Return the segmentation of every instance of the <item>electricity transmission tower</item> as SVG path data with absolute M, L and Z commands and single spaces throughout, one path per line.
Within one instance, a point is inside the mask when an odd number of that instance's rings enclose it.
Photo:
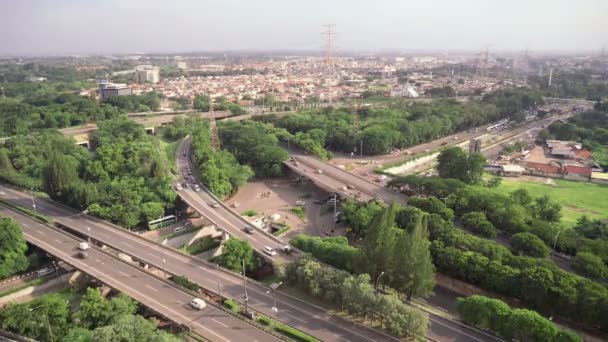
M 477 76 L 481 77 L 483 78 L 487 76 L 487 70 L 489 62 L 489 47 L 485 46 L 482 50 L 479 55 L 477 69 Z
M 211 145 L 213 149 L 218 150 L 220 149 L 220 143 L 218 130 L 215 118 L 215 115 L 213 111 L 213 101 L 211 97 L 209 97 L 209 118 L 210 122 L 211 138 Z
M 324 41 L 324 48 L 325 58 L 324 62 L 325 66 L 325 77 L 328 82 L 329 102 L 332 106 L 332 89 L 329 85 L 329 78 L 333 77 L 334 71 L 334 67 L 335 63 L 334 59 L 335 39 L 336 34 L 335 31 L 335 24 L 327 24 L 322 26 L 324 29 L 321 33 L 323 37 Z

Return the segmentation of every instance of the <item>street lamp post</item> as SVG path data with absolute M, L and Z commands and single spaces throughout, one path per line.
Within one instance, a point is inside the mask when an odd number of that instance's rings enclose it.
M 31 189 L 32 207 L 33 205 L 34 216 L 37 216 L 36 208 L 35 199 L 33 192 L 33 189 Z
M 88 236 L 87 237 L 87 238 L 89 245 L 91 241 L 90 232 L 90 227 L 87 227 Z
M 163 273 L 166 278 L 166 259 L 164 258 L 162 259 L 163 265 Z
M 556 246 L 558 237 L 561 232 L 561 228 L 557 233 L 554 238 L 554 242 L 553 249 L 552 253 L 555 254 Z
M 221 284 L 219 278 L 217 281 L 218 289 L 219 300 L 221 304 L 222 298 Z
M 278 309 L 276 303 L 276 292 L 277 288 L 284 282 L 280 282 L 278 283 L 274 283 L 270 285 L 270 290 L 266 291 L 266 294 L 268 294 L 272 293 L 273 299 L 273 305 L 272 310 L 274 314 L 274 316 L 275 320 L 277 315 Z
M 380 278 L 386 273 L 383 270 L 376 279 L 375 284 L 375 293 L 377 296 L 378 292 L 378 286 Z
M 242 272 L 243 280 L 244 294 L 245 312 L 247 314 L 249 313 L 248 306 L 247 284 L 246 280 L 245 267 L 245 261 L 243 258 L 242 263 Z

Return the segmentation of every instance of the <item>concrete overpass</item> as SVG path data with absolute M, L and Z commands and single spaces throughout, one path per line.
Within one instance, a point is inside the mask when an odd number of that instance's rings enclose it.
M 193 297 L 165 280 L 154 276 L 136 267 L 126 263 L 97 248 L 91 248 L 87 257 L 83 259 L 77 258 L 75 248 L 82 240 L 49 225 L 43 224 L 24 215 L 0 206 L 0 214 L 12 218 L 19 223 L 28 242 L 42 249 L 70 265 L 95 278 L 118 291 L 123 292 L 165 318 L 182 326 L 211 341 L 281 341 L 281 339 L 257 328 L 250 324 L 225 312 L 218 307 L 210 305 L 200 311 L 190 308 L 188 304 Z
M 171 274 L 184 276 L 210 292 L 214 292 L 219 286 L 224 297 L 232 299 L 244 305 L 244 291 L 243 282 L 246 280 L 249 308 L 270 317 L 276 316 L 273 311 L 274 299 L 267 286 L 248 279 L 243 280 L 242 276 L 220 268 L 201 259 L 185 255 L 174 249 L 156 243 L 94 217 L 80 213 L 75 210 L 46 199 L 36 199 L 36 208 L 38 213 L 46 215 L 62 226 L 83 236 L 90 234 L 91 238 L 124 253 L 128 254 L 147 264 L 166 271 Z M 323 341 L 363 341 L 367 342 L 382 341 L 396 342 L 401 340 L 381 331 L 363 326 L 330 313 L 325 309 L 276 290 L 277 320 L 307 333 Z M 0 184 L 0 198 L 20 206 L 28 207 L 32 205 L 31 195 Z M 438 327 L 440 333 L 446 336 L 454 336 L 453 330 L 443 327 Z M 251 341 L 248 337 L 245 341 Z
M 184 118 L 191 114 L 168 114 L 166 115 L 155 115 L 133 116 L 129 116 L 133 121 L 142 125 L 147 129 L 151 129 L 171 123 L 176 118 L 180 117 Z M 88 134 L 98 128 L 96 124 L 89 124 L 82 126 L 70 127 L 61 129 L 58 131 L 67 136 L 75 136 Z M 231 113 L 227 111 L 221 111 L 223 112 L 203 113 L 199 112 L 201 118 L 206 119 L 214 118 L 217 119 L 222 119 L 230 117 Z

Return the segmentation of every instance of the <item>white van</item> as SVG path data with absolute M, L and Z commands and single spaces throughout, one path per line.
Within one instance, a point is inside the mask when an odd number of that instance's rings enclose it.
M 199 298 L 195 298 L 188 304 L 193 308 L 199 310 L 203 310 L 206 306 L 206 302 Z

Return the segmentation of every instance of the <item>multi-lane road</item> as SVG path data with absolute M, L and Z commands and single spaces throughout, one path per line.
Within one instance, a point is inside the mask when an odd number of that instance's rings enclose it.
M 188 175 L 188 170 L 193 171 L 189 159 L 190 139 L 185 139 L 178 149 L 178 166 L 181 177 L 179 184 L 188 181 L 189 187 L 178 192 L 182 199 L 208 219 L 232 236 L 248 240 L 258 252 L 263 253 L 264 246 L 270 246 L 274 248 L 279 248 L 284 244 L 278 240 L 269 238 L 268 234 L 258 231 L 254 235 L 243 232 L 242 227 L 247 224 L 239 215 L 230 208 L 226 206 L 199 183 L 195 179 L 195 183 L 201 186 L 202 190 L 198 192 L 192 190 L 192 180 L 195 175 Z M 437 315 L 430 313 L 429 317 L 431 324 L 427 337 L 431 340 L 438 341 L 497 341 L 497 339 Z M 320 178 L 315 178 L 315 182 L 319 185 L 323 184 L 322 188 L 331 191 L 345 192 L 353 190 L 340 188 L 344 183 L 329 176 L 341 170 L 312 158 L 315 163 L 313 168 L 303 163 L 298 162 L 298 169 L 309 168 L 302 174 L 309 175 L 313 174 Z M 388 204 L 394 201 L 404 202 L 405 197 L 385 188 L 381 188 Z M 454 302 L 454 297 L 437 296 L 437 300 L 442 306 Z M 291 261 L 293 256 L 279 253 L 276 257 L 271 260 Z M 377 198 L 375 192 L 369 195 L 363 193 L 359 200 Z M 356 176 L 347 174 L 365 182 L 365 186 L 378 186 Z M 315 173 L 316 168 L 324 168 L 328 173 L 319 174 Z M 298 160 L 303 157 L 306 162 L 310 157 L 298 155 Z M 218 203 L 219 207 L 215 208 L 209 205 L 211 203 Z M 291 161 L 287 161 L 288 165 L 294 165 Z M 369 187 L 371 191 L 376 189 Z
M 194 169 L 191 166 L 189 158 L 190 153 L 191 139 L 187 138 L 178 146 L 177 162 L 180 175 L 176 181 L 178 184 L 187 183 L 188 187 L 178 191 L 178 195 L 189 205 L 217 227 L 226 232 L 231 236 L 249 241 L 253 248 L 262 254 L 275 260 L 283 262 L 296 260 L 293 255 L 283 253 L 282 250 L 285 244 L 278 239 L 263 231 L 256 228 L 204 188 L 198 181 L 193 173 Z M 276 251 L 277 255 L 271 257 L 263 252 L 265 247 L 271 247 Z M 194 183 L 200 185 L 202 190 L 197 192 L 193 188 Z M 244 227 L 252 228 L 255 233 L 252 234 L 245 232 Z
M 196 310 L 188 306 L 193 297 L 168 283 L 94 248 L 90 249 L 87 257 L 83 259 L 76 257 L 76 247 L 81 240 L 52 227 L 38 222 L 24 215 L 0 206 L 0 215 L 13 218 L 22 228 L 26 240 L 67 263 L 101 281 L 111 287 L 130 296 L 139 302 L 169 319 L 181 325 L 189 327 L 192 331 L 209 340 L 226 342 L 231 341 L 280 341 L 280 339 L 261 330 L 219 309 L 209 305 L 204 310 Z
M 58 223 L 85 236 L 90 233 L 91 238 L 132 256 L 146 263 L 175 275 L 182 275 L 209 291 L 221 290 L 223 296 L 244 303 L 245 286 L 242 277 L 215 267 L 199 259 L 184 255 L 174 250 L 164 247 L 96 218 L 78 212 L 49 200 L 36 199 L 36 208 L 38 212 L 48 216 Z M 380 331 L 362 326 L 329 313 L 324 309 L 280 292 L 276 291 L 277 314 L 276 319 L 286 324 L 301 330 L 324 341 L 398 341 L 400 340 Z M 273 309 L 273 295 L 266 292 L 270 290 L 267 286 L 247 280 L 247 294 L 249 307 L 271 317 L 275 316 Z M 30 195 L 6 186 L 0 186 L 0 198 L 25 207 L 31 207 L 32 199 Z M 442 334 L 452 336 L 453 332 L 444 330 Z M 131 282 L 138 282 L 136 278 Z

